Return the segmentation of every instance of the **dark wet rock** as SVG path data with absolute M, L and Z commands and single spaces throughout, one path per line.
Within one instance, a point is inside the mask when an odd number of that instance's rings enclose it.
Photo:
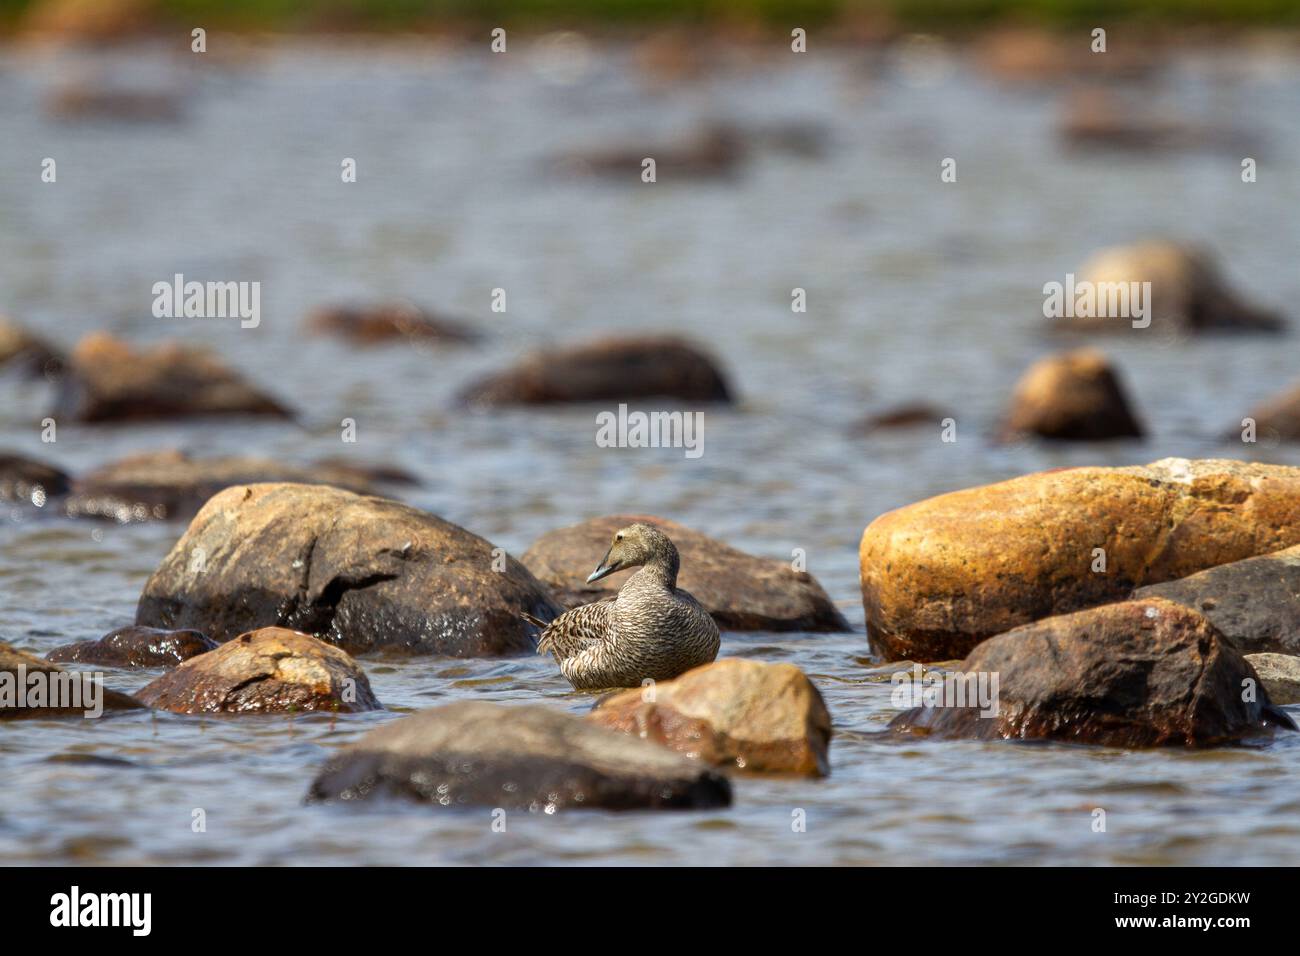
M 1296 385 L 1258 405 L 1245 416 L 1255 421 L 1255 437 L 1257 441 L 1300 441 L 1300 385 Z M 1235 440 L 1241 438 L 1242 432 L 1235 424 L 1229 436 Z
M 563 158 L 559 165 L 562 172 L 572 174 L 593 174 L 620 179 L 632 184 L 642 184 L 643 161 L 649 158 L 655 161 L 655 185 L 666 184 L 676 181 L 705 178 L 728 178 L 737 175 L 748 152 L 743 136 L 731 126 L 709 124 L 676 141 L 648 142 L 641 146 L 631 145 L 575 153 Z
M 228 488 L 208 501 L 147 583 L 138 605 L 136 623 L 148 626 L 199 629 L 221 642 L 258 627 L 284 626 L 314 634 L 353 653 L 386 650 L 468 657 L 531 651 L 534 642 L 521 611 L 548 621 L 563 611 L 524 566 L 487 541 L 433 515 L 387 499 L 363 496 L 322 485 L 261 484 Z
M 87 710 L 95 710 L 90 704 L 98 694 L 104 712 L 140 709 L 143 704 L 129 696 L 98 685 L 94 675 L 71 672 L 0 642 L 0 719 L 60 717 L 85 717 Z M 35 682 L 47 696 L 37 699 L 34 683 L 30 679 L 33 674 L 67 675 L 59 678 L 45 678 Z M 50 695 L 58 696 L 53 701 Z M 66 706 L 74 703 L 80 706 Z
M 64 472 L 52 466 L 14 454 L 0 453 L 0 502 L 26 502 L 42 508 L 52 499 L 68 494 L 70 479 Z
M 1281 316 L 1247 302 L 1227 285 L 1211 252 L 1193 245 L 1165 240 L 1154 240 L 1130 245 L 1111 247 L 1099 251 L 1080 268 L 1076 288 L 1083 282 L 1092 283 L 1094 288 L 1105 289 L 1120 284 L 1150 282 L 1150 328 L 1133 328 L 1133 320 L 1142 321 L 1140 317 L 1065 317 L 1047 319 L 1059 331 L 1118 332 L 1135 336 L 1211 332 L 1281 332 L 1286 326 Z
M 1272 653 L 1246 654 L 1245 658 L 1255 670 L 1270 700 L 1277 705 L 1288 705 L 1300 703 L 1300 656 Z
M 462 402 L 475 405 L 529 405 L 665 398 L 694 402 L 727 403 L 732 399 L 724 377 L 712 359 L 693 344 L 675 337 L 611 337 L 572 347 L 543 350 L 526 357 L 515 366 L 477 382 L 461 393 Z
M 1182 578 L 1208 568 L 1300 544 L 1300 468 L 1222 460 L 1165 459 L 1148 465 L 1122 468 L 1084 467 L 1044 472 L 938 496 L 881 515 L 866 528 L 860 544 L 860 574 L 869 637 L 873 648 L 887 660 L 939 661 L 963 656 L 982 640 L 1036 619 L 1127 598 L 1133 588 Z
M 1240 152 L 1254 152 L 1250 138 L 1235 130 L 1187 122 L 1171 117 L 1167 111 L 1153 112 L 1145 105 L 1103 88 L 1092 87 L 1074 90 L 1066 100 L 1060 131 L 1063 142 L 1068 146 L 1077 149 L 1154 153 L 1195 150 L 1214 150 Z
M 192 630 L 171 631 L 132 625 L 116 629 L 98 640 L 81 642 L 62 646 L 49 653 L 45 659 L 57 663 L 73 663 L 124 668 L 148 668 L 173 666 L 218 647 L 217 643 L 198 631 Z
M 667 746 L 710 765 L 754 772 L 823 776 L 830 773 L 829 754 L 832 721 L 821 694 L 800 668 L 791 664 L 725 659 L 698 667 L 677 678 L 603 697 L 588 716 L 588 720 Z
M 358 801 L 374 798 L 401 798 L 443 807 L 477 806 L 518 810 L 595 809 L 704 809 L 730 805 L 730 783 L 716 772 L 666 748 L 595 724 L 564 712 L 537 705 L 509 706 L 484 702 L 459 702 L 432 709 L 383 725 L 332 757 L 311 785 L 308 800 Z
M 815 631 L 850 631 L 850 626 L 812 575 L 794 570 L 790 561 L 760 558 L 740 551 L 699 532 L 669 520 L 651 516 L 621 514 L 603 517 L 551 531 L 534 543 L 521 558 L 525 566 L 556 593 L 568 608 L 614 595 L 634 571 L 622 571 L 591 584 L 585 581 L 607 549 L 616 530 L 641 521 L 663 529 L 677 547 L 682 561 L 678 585 L 693 595 L 724 630 Z
M 367 346 L 390 342 L 415 340 L 446 344 L 464 344 L 479 341 L 480 335 L 467 325 L 429 313 L 407 303 L 394 302 L 363 306 L 340 306 L 322 307 L 312 312 L 305 321 L 306 330 L 318 334 L 332 335 L 359 345 Z
M 1244 654 L 1261 653 L 1300 654 L 1300 546 L 1219 565 L 1182 578 L 1141 588 L 1134 593 L 1135 598 L 1163 598 L 1199 611 L 1207 617 L 1230 643 Z
M 68 374 L 64 376 L 56 413 L 57 417 L 92 423 L 238 415 L 291 418 L 289 411 L 277 401 L 251 385 L 207 351 L 168 342 L 143 351 L 136 349 L 102 332 L 85 337 L 75 349 Z
M 968 689 L 964 702 L 956 690 L 936 696 L 936 706 L 914 707 L 895 718 L 890 729 L 947 737 L 1041 739 L 1122 747 L 1222 745 L 1278 728 L 1296 729 L 1288 716 L 1270 702 L 1267 691 L 1244 692 L 1258 684 L 1257 673 L 1202 614 L 1171 602 L 1150 599 L 1124 602 L 1041 620 L 990 639 L 977 646 L 960 666 L 959 674 L 998 676 L 995 713 L 985 717 Z
M 920 403 L 909 403 L 867 416 L 855 424 L 852 429 L 855 434 L 866 435 L 881 431 L 909 429 L 931 425 L 938 428 L 945 417 L 944 413 L 932 406 Z
M 361 493 L 370 493 L 375 489 L 355 474 L 331 467 L 298 467 L 273 460 L 246 456 L 194 458 L 179 450 L 167 450 L 130 456 L 102 467 L 76 480 L 66 506 L 69 515 L 107 518 L 123 523 L 150 520 L 191 518 L 214 495 L 231 486 L 269 482 L 334 485 Z
M 16 369 L 33 378 L 58 376 L 65 364 L 65 358 L 54 346 L 8 319 L 0 315 L 0 369 Z
M 1002 437 L 1007 440 L 1025 434 L 1055 440 L 1087 441 L 1142 437 L 1143 430 L 1131 409 L 1128 398 L 1118 376 L 1103 353 L 1093 349 L 1082 349 L 1046 357 L 1032 365 L 1017 384 L 1003 427 Z
M 354 713 L 381 708 L 362 669 L 347 653 L 310 635 L 279 627 L 268 627 L 237 636 L 229 642 L 180 664 L 137 692 L 138 699 L 151 708 L 179 713 L 219 713 L 328 711 Z

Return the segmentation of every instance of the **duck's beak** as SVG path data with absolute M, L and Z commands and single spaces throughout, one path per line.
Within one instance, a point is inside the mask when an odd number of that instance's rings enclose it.
M 612 564 L 610 560 L 613 548 L 611 548 L 597 567 L 586 580 L 587 583 L 592 583 L 605 577 L 619 570 L 619 562 L 615 561 Z

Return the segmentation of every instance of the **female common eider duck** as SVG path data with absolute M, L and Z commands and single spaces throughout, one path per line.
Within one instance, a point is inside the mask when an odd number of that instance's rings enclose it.
M 676 547 L 662 531 L 639 522 L 617 532 L 606 555 L 586 581 L 593 582 L 622 569 L 640 566 L 614 597 L 574 608 L 548 624 L 527 615 L 528 621 L 543 628 L 536 651 L 553 654 L 563 675 L 577 690 L 638 686 L 647 680 L 665 681 L 716 658 L 720 645 L 720 633 L 712 617 L 691 594 L 676 587 L 680 561 Z

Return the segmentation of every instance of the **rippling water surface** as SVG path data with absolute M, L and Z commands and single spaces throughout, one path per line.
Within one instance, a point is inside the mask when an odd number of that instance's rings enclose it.
M 331 750 L 396 714 L 456 699 L 548 702 L 580 713 L 589 706 L 543 659 L 364 661 L 386 713 L 334 718 L 126 716 L 96 722 L 28 721 L 0 727 L 0 860 L 29 863 L 1033 863 L 1291 864 L 1300 854 L 1300 735 L 1235 750 L 1143 753 L 1071 746 L 891 741 L 871 736 L 893 717 L 887 672 L 869 657 L 856 578 L 856 545 L 864 524 L 884 510 L 936 493 L 1064 464 L 1133 464 L 1168 456 L 1250 457 L 1300 465 L 1300 451 L 1218 441 L 1252 404 L 1296 378 L 1295 340 L 1138 340 L 1108 345 L 1153 435 L 1147 442 L 1060 449 L 988 441 L 1013 381 L 1028 362 L 1059 345 L 1043 332 L 1041 289 L 1103 244 L 1165 233 L 1210 243 L 1224 258 L 1233 284 L 1297 319 L 1300 64 L 1270 52 L 1181 60 L 1144 90 L 1162 110 L 1244 128 L 1258 140 L 1259 183 L 1241 184 L 1236 154 L 1070 155 L 1057 144 L 1058 93 L 1000 88 L 956 59 L 929 70 L 847 52 L 736 62 L 689 86 L 648 86 L 619 49 L 596 49 L 578 72 L 526 52 L 496 58 L 423 46 L 255 49 L 198 63 L 152 50 L 71 59 L 34 50 L 0 49 L 0 308 L 64 345 L 97 328 L 143 343 L 174 336 L 208 344 L 302 412 L 302 425 L 223 423 L 91 428 L 60 423 L 55 446 L 38 439 L 49 390 L 0 378 L 0 446 L 80 471 L 130 452 L 178 446 L 206 454 L 249 450 L 300 462 L 344 452 L 413 470 L 425 484 L 405 497 L 518 553 L 546 529 L 623 510 L 667 515 L 753 552 L 782 557 L 796 548 L 857 628 L 846 635 L 724 634 L 723 654 L 797 663 L 822 687 L 834 717 L 833 776 L 820 782 L 738 778 L 733 808 L 704 813 L 513 815 L 501 835 L 486 812 L 304 807 L 306 785 Z M 704 454 L 596 448 L 594 409 L 460 413 L 450 399 L 466 381 L 530 348 L 614 330 L 677 330 L 708 344 L 724 364 L 742 400 L 733 410 L 706 412 Z M 0 637 L 36 654 L 131 622 L 140 588 L 184 525 L 115 526 L 15 511 L 0 523 Z M 825 124 L 830 140 L 821 159 L 762 150 L 734 181 L 646 186 L 556 175 L 554 157 L 581 147 L 668 140 L 706 119 Z M 357 349 L 300 334 L 300 317 L 316 303 L 397 296 L 465 317 L 489 334 L 480 347 Z M 56 122 L 42 104 L 70 76 L 180 90 L 187 110 L 179 124 Z M 263 324 L 152 318 L 150 286 L 179 272 L 190 278 L 261 280 Z M 958 419 L 958 442 L 941 443 L 937 427 L 855 438 L 855 419 L 909 400 L 925 400 Z M 108 682 L 130 692 L 154 675 L 121 672 Z M 938 184 L 939 161 L 958 158 L 958 184 Z M 39 183 L 39 161 L 57 158 L 58 184 Z M 809 313 L 791 314 L 790 289 L 807 288 Z M 355 418 L 359 444 L 341 445 L 338 422 Z M 359 182 L 340 184 L 343 156 L 358 159 Z M 494 287 L 507 289 L 508 313 L 489 311 Z M 193 809 L 206 810 L 207 833 L 191 832 Z M 1095 807 L 1107 810 L 1107 832 L 1091 831 Z M 806 811 L 807 832 L 792 832 L 793 810 Z

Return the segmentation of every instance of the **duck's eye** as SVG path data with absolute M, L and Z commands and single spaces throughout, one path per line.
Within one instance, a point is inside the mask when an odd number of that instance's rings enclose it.
M 615 541 L 619 541 L 623 540 L 623 534 L 619 533 L 620 534 L 616 534 Z

